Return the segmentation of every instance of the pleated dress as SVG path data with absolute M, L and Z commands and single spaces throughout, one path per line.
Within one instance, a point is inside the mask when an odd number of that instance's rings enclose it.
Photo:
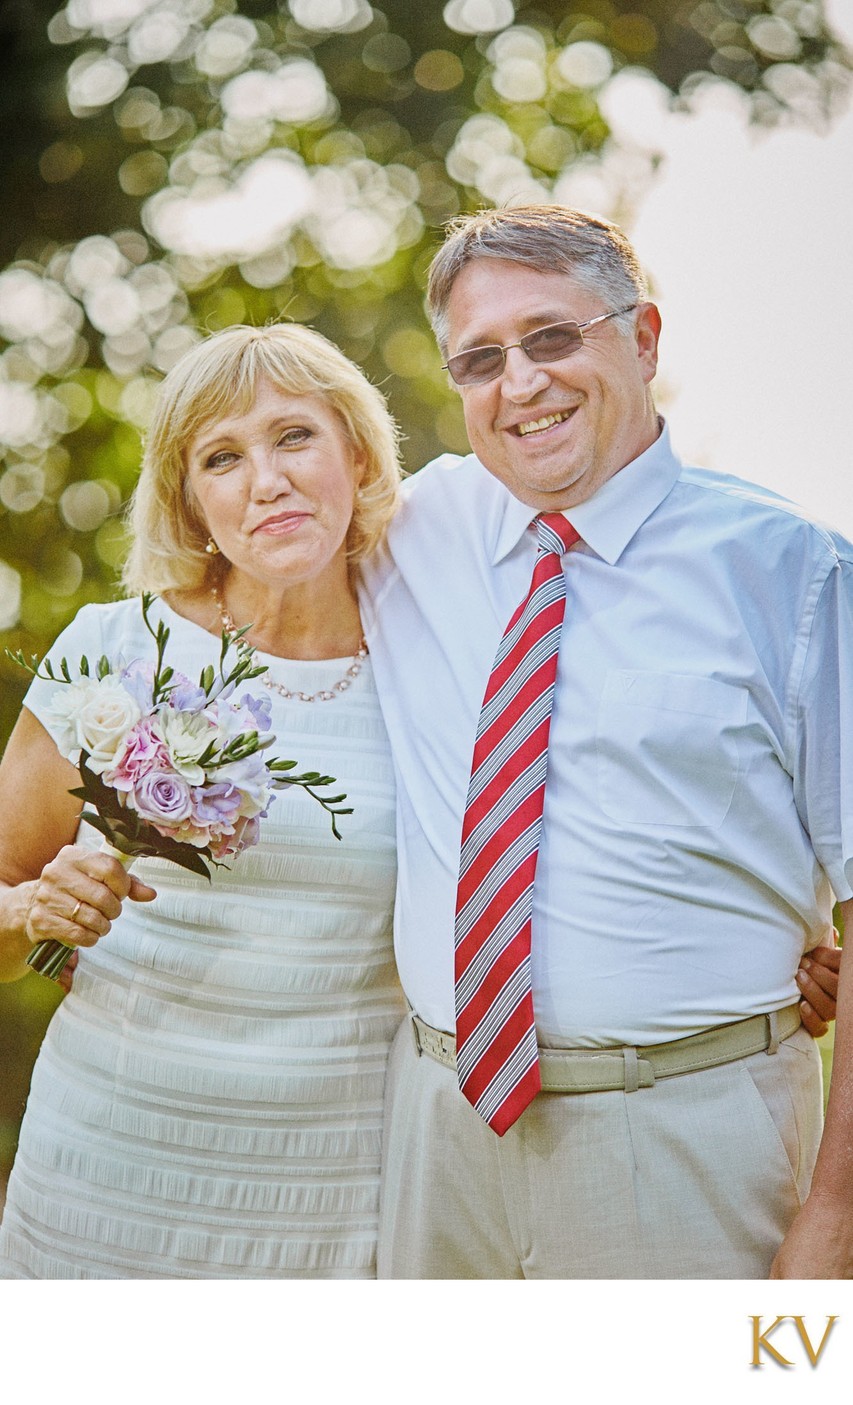
M 50 1279 L 131 1278 L 370 1278 L 375 1272 L 383 1086 L 388 1048 L 404 1008 L 393 961 L 392 919 L 395 873 L 393 773 L 368 658 L 350 689 L 330 702 L 301 703 L 271 690 L 274 754 L 337 777 L 355 811 L 338 822 L 344 838 L 338 843 L 322 808 L 296 787 L 279 792 L 261 826 L 261 841 L 207 881 L 165 861 L 139 860 L 134 871 L 159 894 L 151 904 L 127 903 L 108 936 L 81 953 L 72 989 L 55 1014 L 37 1060 L 0 1233 L 0 1277 Z M 76 669 L 81 654 L 116 662 L 154 656 L 137 600 L 84 608 L 49 653 Z M 153 610 L 172 630 L 166 659 L 196 681 L 203 666 L 218 659 L 219 640 L 157 602 Z M 257 655 L 290 690 L 327 688 L 344 673 L 349 661 L 291 662 Z M 25 703 L 50 731 L 47 709 L 57 685 L 35 682 Z M 84 823 L 79 840 L 98 847 L 101 837 Z M 259 679 L 245 687 L 260 695 Z

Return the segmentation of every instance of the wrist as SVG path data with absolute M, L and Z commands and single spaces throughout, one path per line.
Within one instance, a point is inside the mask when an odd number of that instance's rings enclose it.
M 823 1184 L 819 1181 L 814 1182 L 801 1208 L 812 1216 L 827 1219 L 831 1218 L 837 1225 L 839 1234 L 853 1242 L 853 1187 L 839 1187 Z
M 32 932 L 30 920 L 40 881 L 36 879 L 19 885 L 23 907 L 23 917 L 21 927 L 21 933 L 29 947 L 40 941 L 40 937 Z
M 4 888 L 0 898 L 0 982 L 16 981 L 28 972 L 26 961 L 33 947 L 42 937 L 33 933 L 29 921 L 37 890 L 39 879 Z

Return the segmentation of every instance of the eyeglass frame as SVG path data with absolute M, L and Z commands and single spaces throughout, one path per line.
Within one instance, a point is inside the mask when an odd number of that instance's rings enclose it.
M 567 359 L 584 344 L 583 331 L 587 328 L 625 314 L 636 309 L 640 304 L 636 303 L 627 307 L 609 312 L 579 323 L 571 319 L 564 322 L 554 323 L 538 328 L 522 337 L 518 342 L 502 346 L 490 343 L 469 348 L 451 357 L 440 368 L 448 372 L 456 385 L 480 385 L 489 383 L 503 374 L 506 367 L 506 350 L 520 348 L 534 364 L 546 364 L 551 361 Z M 500 368 L 486 378 L 470 381 L 457 381 L 452 369 L 452 364 L 458 357 L 485 350 L 493 350 L 500 351 L 502 359 Z M 580 334 L 580 341 L 558 356 L 550 356 L 539 359 L 531 355 L 525 343 L 542 333 L 560 327 L 574 327 Z

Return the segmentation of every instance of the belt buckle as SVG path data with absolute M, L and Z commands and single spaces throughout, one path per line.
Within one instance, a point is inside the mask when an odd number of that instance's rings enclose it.
M 421 1049 L 439 1062 L 449 1064 L 453 1061 L 454 1053 L 452 1046 L 453 1038 L 442 1031 L 430 1029 L 424 1030 L 421 1040 Z

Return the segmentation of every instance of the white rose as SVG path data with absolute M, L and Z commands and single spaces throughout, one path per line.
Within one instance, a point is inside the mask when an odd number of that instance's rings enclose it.
M 89 768 L 98 775 L 112 766 L 121 751 L 125 737 L 142 715 L 139 705 L 114 676 L 109 675 L 102 680 L 84 679 L 60 689 L 52 701 L 51 715 L 59 731 L 57 743 L 59 750 L 77 765 L 81 749 L 89 753 Z
M 189 785 L 202 785 L 205 780 L 205 771 L 198 764 L 198 759 L 217 736 L 215 729 L 211 721 L 204 713 L 183 711 L 166 708 L 158 716 L 157 729 L 168 749 L 173 766 Z
M 51 699 L 47 714 L 48 719 L 60 753 L 76 765 L 79 758 L 79 744 L 77 739 L 76 716 L 83 704 L 88 698 L 93 686 L 92 680 L 82 678 L 79 682 L 57 688 Z

